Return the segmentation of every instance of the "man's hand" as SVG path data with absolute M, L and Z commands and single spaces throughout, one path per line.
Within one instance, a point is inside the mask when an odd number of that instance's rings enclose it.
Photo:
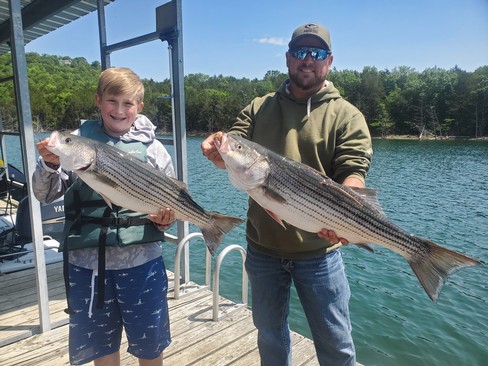
M 201 144 L 201 148 L 203 155 L 207 157 L 211 162 L 219 168 L 225 169 L 225 164 L 219 152 L 218 151 L 214 141 L 216 139 L 220 140 L 224 134 L 220 131 L 207 137 Z
M 320 238 L 324 239 L 333 244 L 338 244 L 339 242 L 343 245 L 348 245 L 349 243 L 348 239 L 343 238 L 339 238 L 333 230 L 328 230 L 324 228 L 319 232 L 317 234 Z

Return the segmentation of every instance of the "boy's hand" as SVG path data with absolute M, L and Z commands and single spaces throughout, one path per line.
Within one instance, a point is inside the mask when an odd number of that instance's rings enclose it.
M 166 227 L 171 225 L 175 220 L 175 215 L 174 211 L 169 208 L 165 208 L 167 209 L 160 209 L 157 214 L 152 214 L 147 216 L 149 220 L 154 222 L 157 226 Z
M 36 147 L 40 155 L 43 159 L 45 163 L 49 163 L 53 165 L 60 165 L 60 160 L 58 156 L 51 152 L 46 148 L 49 142 L 49 138 L 47 138 L 43 140 L 36 143 Z

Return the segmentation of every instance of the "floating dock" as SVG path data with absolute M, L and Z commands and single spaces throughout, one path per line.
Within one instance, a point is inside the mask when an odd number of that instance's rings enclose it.
M 180 298 L 175 301 L 172 290 L 168 294 L 172 339 L 172 344 L 163 352 L 164 366 L 209 365 L 223 365 L 244 366 L 260 364 L 257 346 L 257 332 L 252 322 L 251 311 L 244 307 L 235 310 L 238 304 L 224 298 L 220 298 L 220 311 L 222 315 L 219 321 L 212 321 L 212 307 L 213 293 L 207 289 L 199 289 L 185 293 L 180 291 Z M 69 365 L 68 356 L 68 319 L 64 311 L 66 306 L 61 262 L 47 265 L 50 315 L 53 329 L 39 335 L 39 319 L 36 294 L 35 269 L 29 269 L 0 276 L 0 366 L 54 366 Z M 315 355 L 315 350 L 312 341 L 296 333 L 292 333 L 293 353 L 293 365 L 319 365 Z M 121 347 L 122 366 L 137 365 L 137 359 L 126 352 L 127 345 L 125 338 Z M 168 273 L 171 281 L 173 273 Z

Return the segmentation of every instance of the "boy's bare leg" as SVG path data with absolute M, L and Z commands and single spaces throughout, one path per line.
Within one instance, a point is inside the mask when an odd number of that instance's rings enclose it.
M 118 351 L 113 353 L 99 358 L 94 360 L 94 366 L 119 366 L 120 364 L 120 352 Z
M 158 358 L 152 359 L 139 359 L 139 365 L 142 366 L 162 366 L 163 364 L 163 358 L 162 353 Z

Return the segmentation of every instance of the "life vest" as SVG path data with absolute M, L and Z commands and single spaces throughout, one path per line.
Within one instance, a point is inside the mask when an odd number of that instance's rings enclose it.
M 64 194 L 65 216 L 64 240 L 59 249 L 63 251 L 99 246 L 100 236 L 103 227 L 105 234 L 105 246 L 122 246 L 160 241 L 164 240 L 164 233 L 155 227 L 152 221 L 146 219 L 147 215 L 113 205 L 111 210 L 103 198 L 79 178 L 68 189 Z M 99 122 L 90 120 L 83 123 L 80 128 L 80 135 L 91 138 L 104 143 L 111 143 L 109 138 L 104 132 Z M 117 141 L 114 146 L 142 160 L 147 162 L 147 147 L 144 143 L 136 141 L 132 142 Z
M 65 286 L 68 306 L 65 311 L 70 315 L 73 311 L 69 303 L 69 293 L 68 250 L 92 247 L 98 247 L 98 291 L 97 308 L 102 308 L 105 295 L 105 246 L 122 246 L 160 241 L 164 241 L 164 233 L 155 227 L 152 221 L 148 220 L 144 214 L 125 209 L 114 205 L 110 208 L 101 196 L 79 178 L 68 189 L 64 194 L 65 216 L 64 241 L 60 244 L 60 249 L 63 253 Z M 79 130 L 81 136 L 88 137 L 104 143 L 113 143 L 105 133 L 99 121 L 90 120 L 83 123 Z M 142 160 L 147 162 L 147 146 L 141 142 L 126 142 L 118 140 L 114 146 Z

